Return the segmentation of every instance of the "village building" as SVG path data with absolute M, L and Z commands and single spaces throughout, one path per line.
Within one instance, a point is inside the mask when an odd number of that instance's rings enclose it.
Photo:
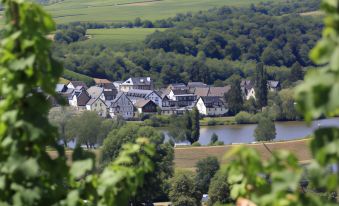
M 241 88 L 244 98 L 244 99 L 249 100 L 250 98 L 254 98 L 255 100 L 255 90 L 253 82 L 250 80 L 242 80 L 241 83 Z
M 91 86 L 91 87 L 87 89 L 87 93 L 91 96 L 90 97 L 95 99 L 101 97 L 103 93 L 104 90 L 102 90 L 104 89 L 98 86 Z
M 157 106 L 159 105 L 155 104 L 152 100 L 148 100 L 140 99 L 142 100 L 138 100 L 134 105 L 137 110 L 138 113 L 140 114 L 144 113 L 145 114 L 153 114 L 157 112 Z
M 198 109 L 200 114 L 207 116 L 221 116 L 227 114 L 228 110 L 225 105 L 223 101 L 217 96 L 207 96 L 203 97 L 200 97 L 197 102 L 196 105 L 197 109 Z
M 124 118 L 124 119 L 128 119 L 133 118 L 134 114 L 134 108 L 133 104 L 129 98 L 127 97 L 125 93 L 121 92 L 119 92 L 114 100 L 110 102 L 107 102 L 110 104 L 106 106 L 110 107 L 109 108 L 109 115 L 113 118 L 117 118 L 115 117 L 120 116 Z
M 184 107 L 191 106 L 195 103 L 196 99 L 196 95 L 193 93 L 189 92 L 189 90 L 185 89 L 172 89 L 169 94 L 168 97 L 169 99 L 174 101 L 176 105 L 174 106 L 179 107 Z
M 154 84 L 153 86 L 153 82 L 150 77 L 133 77 L 128 79 L 119 86 L 120 91 L 124 92 L 128 92 L 129 90 L 136 89 L 149 90 L 153 90 Z
M 113 84 L 119 93 L 121 91 L 120 88 L 120 87 L 123 82 L 124 81 L 114 81 Z
M 126 92 L 127 97 L 133 102 L 134 105 L 138 100 L 144 99 L 145 100 L 151 100 L 155 103 L 160 107 L 162 107 L 162 98 L 159 94 L 158 92 L 151 90 L 147 90 L 133 89 Z
M 215 87 L 211 86 L 210 88 L 209 86 L 209 91 L 208 96 L 216 97 L 220 97 L 218 98 L 223 99 L 226 94 L 230 91 L 231 87 L 229 86 L 219 87 Z
M 86 104 L 86 108 L 87 110 L 96 112 L 99 116 L 106 118 L 108 115 L 108 110 L 107 106 L 103 100 L 98 97 L 97 98 L 93 98 L 89 100 Z
M 80 86 L 86 89 L 87 89 L 87 86 L 84 82 L 80 81 L 71 81 L 67 84 L 67 88 L 75 89 Z
M 73 92 L 69 99 L 69 105 L 74 107 L 78 109 L 79 110 L 84 110 L 86 109 L 86 105 L 87 103 L 91 98 L 87 92 L 82 86 L 78 86 Z
M 267 83 L 269 91 L 276 92 L 280 90 L 281 88 L 280 82 L 278 81 L 268 80 Z
M 60 94 L 66 92 L 68 88 L 67 87 L 65 84 L 56 84 L 55 91 L 55 92 Z

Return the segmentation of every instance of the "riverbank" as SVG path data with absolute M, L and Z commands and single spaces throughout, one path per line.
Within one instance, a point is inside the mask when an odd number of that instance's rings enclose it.
M 216 156 L 221 163 L 226 163 L 230 160 L 224 160 L 223 158 L 226 153 L 232 149 L 241 145 L 224 145 L 222 146 L 213 146 L 189 147 L 175 148 L 175 157 L 174 161 L 175 165 L 175 168 L 180 169 L 195 170 L 195 164 L 201 159 L 205 158 L 209 156 Z M 257 150 L 260 155 L 263 159 L 267 159 L 271 155 L 270 151 L 274 151 L 283 149 L 291 152 L 296 155 L 298 159 L 302 164 L 306 163 L 312 159 L 311 155 L 309 151 L 308 143 L 310 139 L 301 139 L 297 140 L 276 142 L 268 142 L 264 145 L 263 143 L 249 144 L 240 144 L 243 146 Z M 97 162 L 99 162 L 101 154 L 100 149 L 95 149 L 97 150 L 92 150 L 96 157 Z M 69 165 L 72 161 L 72 150 L 67 150 L 66 154 Z M 56 151 L 48 151 L 51 157 L 56 157 L 57 153 Z

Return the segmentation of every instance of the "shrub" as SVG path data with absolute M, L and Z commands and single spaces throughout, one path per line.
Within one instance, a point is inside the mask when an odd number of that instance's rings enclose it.
M 217 122 L 216 120 L 211 118 L 211 119 L 208 120 L 207 125 L 210 126 L 214 126 L 218 123 Z
M 201 146 L 201 144 L 197 141 L 193 143 L 192 146 L 197 147 Z
M 247 112 L 241 111 L 243 112 L 239 112 L 235 117 L 235 121 L 239 124 L 244 124 L 253 123 L 253 119 L 251 114 Z

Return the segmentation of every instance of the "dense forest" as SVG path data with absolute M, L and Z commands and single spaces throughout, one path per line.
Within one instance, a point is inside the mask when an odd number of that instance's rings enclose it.
M 154 78 L 158 86 L 175 82 L 202 81 L 210 84 L 223 85 L 232 74 L 237 74 L 245 78 L 252 77 L 253 71 L 257 62 L 263 62 L 268 70 L 269 78 L 281 81 L 286 85 L 290 84 L 290 67 L 297 64 L 307 68 L 313 66 L 308 57 L 308 53 L 320 36 L 323 25 L 321 21 L 311 16 L 303 16 L 298 13 L 319 9 L 319 0 L 287 1 L 283 3 L 263 3 L 245 8 L 234 8 L 228 7 L 216 8 L 194 14 L 179 14 L 172 18 L 164 20 L 166 27 L 173 27 L 162 32 L 158 31 L 148 36 L 143 44 L 127 45 L 88 44 L 85 37 L 86 29 L 93 28 L 101 24 L 76 22 L 68 25 L 59 25 L 59 29 L 55 36 L 54 55 L 63 62 L 67 69 L 94 77 L 100 77 L 115 80 L 121 80 L 131 76 L 150 76 Z M 144 27 L 144 21 L 136 18 L 135 22 L 130 22 L 132 26 Z M 104 27 L 112 27 L 112 25 L 100 25 Z M 157 23 L 151 22 L 152 26 Z

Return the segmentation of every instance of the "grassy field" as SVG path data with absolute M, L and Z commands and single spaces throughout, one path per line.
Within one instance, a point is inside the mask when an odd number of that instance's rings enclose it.
M 166 29 L 145 28 L 118 28 L 116 29 L 88 29 L 87 31 L 87 35 L 89 35 L 89 39 L 86 41 L 88 42 L 105 43 L 109 42 L 110 43 L 122 43 L 120 42 L 129 43 L 135 43 L 140 42 L 144 40 L 146 36 L 152 33 L 157 30 L 162 31 Z
M 89 22 L 121 22 L 132 21 L 137 17 L 152 20 L 162 19 L 175 16 L 177 13 L 196 12 L 202 10 L 206 10 L 210 8 L 222 6 L 226 5 L 231 6 L 242 6 L 260 2 L 269 1 L 267 0 L 98 0 L 94 1 L 88 0 L 65 0 L 62 2 L 46 6 L 45 9 L 52 14 L 57 23 L 67 23 L 76 21 Z
M 230 160 L 224 160 L 223 158 L 226 153 L 235 147 L 237 147 L 240 145 L 226 145 L 222 146 L 213 146 L 191 147 L 175 148 L 175 157 L 174 162 L 176 168 L 181 169 L 194 170 L 195 165 L 197 161 L 203 158 L 210 156 L 214 156 L 218 158 L 222 163 L 226 163 Z M 268 148 L 272 151 L 284 149 L 289 151 L 296 155 L 299 160 L 301 164 L 306 163 L 312 158 L 309 149 L 308 145 L 309 139 L 303 139 L 299 140 L 287 141 L 279 142 L 265 143 Z M 271 154 L 267 149 L 261 142 L 257 144 L 244 144 L 244 146 L 256 149 L 259 153 L 263 159 L 267 159 Z M 72 150 L 67 150 L 66 154 L 68 157 L 68 163 L 71 163 Z M 96 155 L 98 162 L 100 159 L 100 150 L 95 150 L 94 152 Z M 54 151 L 49 151 L 49 154 L 53 157 L 55 157 L 57 153 Z
M 202 126 L 206 126 L 223 125 L 231 125 L 236 124 L 234 116 L 229 116 L 225 117 L 206 117 L 200 120 L 200 125 Z
M 176 168 L 188 169 L 189 170 L 194 170 L 195 165 L 198 160 L 210 156 L 214 156 L 218 158 L 222 163 L 227 163 L 228 160 L 223 159 L 225 153 L 226 153 L 235 147 L 237 147 L 240 145 L 226 145 L 224 146 L 202 147 L 198 147 L 176 148 L 175 151 L 175 160 L 174 160 Z M 308 143 L 309 139 L 301 139 L 303 140 L 286 141 L 282 142 L 266 143 L 266 146 L 272 151 L 284 149 L 289 151 L 295 154 L 301 163 L 307 163 L 311 158 L 309 150 Z M 258 144 L 248 144 L 244 146 L 256 149 L 259 153 L 263 159 L 267 159 L 271 154 L 262 143 Z

